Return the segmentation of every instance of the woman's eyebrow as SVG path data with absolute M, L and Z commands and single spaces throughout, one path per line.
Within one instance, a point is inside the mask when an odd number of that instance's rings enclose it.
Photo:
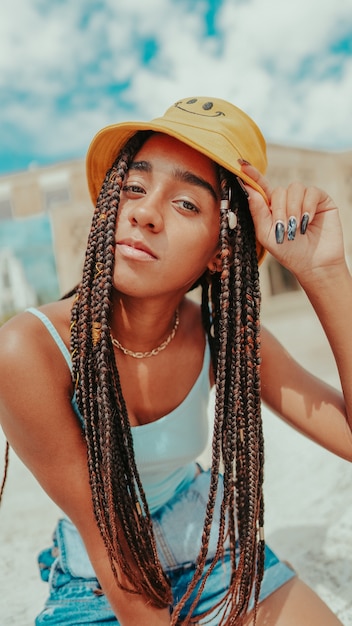
M 130 165 L 129 166 L 129 170 L 137 170 L 147 172 L 151 172 L 152 170 L 152 166 L 150 162 L 146 161 L 132 161 Z
M 209 191 L 213 198 L 217 201 L 219 197 L 212 185 L 207 181 L 201 177 L 198 176 L 192 172 L 187 170 L 182 170 L 179 168 L 174 169 L 174 177 L 178 180 L 194 185 L 201 187 Z M 149 173 L 152 172 L 152 164 L 148 161 L 141 160 L 143 161 L 134 161 L 129 165 L 129 170 L 141 171 Z
M 183 181 L 203 188 L 210 192 L 210 193 L 217 202 L 218 198 L 219 200 L 218 195 L 213 187 L 209 182 L 190 171 L 177 168 L 174 171 L 174 175 L 177 180 Z

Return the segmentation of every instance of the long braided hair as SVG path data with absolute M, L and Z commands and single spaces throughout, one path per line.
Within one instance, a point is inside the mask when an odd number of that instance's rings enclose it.
M 229 588 L 225 596 L 215 609 L 223 614 L 219 624 L 240 624 L 246 613 L 253 588 L 256 608 L 264 566 L 263 513 L 263 439 L 260 412 L 260 388 L 259 319 L 260 293 L 254 229 L 246 198 L 233 175 L 219 167 L 221 198 L 232 202 L 221 203 L 219 244 L 222 264 L 222 271 L 211 276 L 207 271 L 198 281 L 202 289 L 202 321 L 209 340 L 216 379 L 216 397 L 210 487 L 201 545 L 193 578 L 186 593 L 174 610 L 170 624 L 179 623 L 181 610 L 196 588 L 198 593 L 183 624 L 192 623 L 192 612 L 216 563 L 223 557 L 225 539 L 229 540 L 232 563 L 232 574 Z M 110 335 L 110 320 L 115 247 L 115 233 L 121 189 L 130 162 L 151 133 L 138 132 L 126 145 L 106 175 L 96 206 L 88 241 L 82 280 L 77 289 L 72 311 L 71 330 L 71 344 L 74 380 L 77 400 L 85 425 L 90 482 L 95 516 L 118 585 L 123 586 L 117 572 L 122 572 L 130 590 L 148 597 L 154 606 L 161 608 L 172 604 L 172 595 L 169 581 L 159 561 L 150 513 L 135 461 L 131 431 Z M 207 574 L 202 574 L 206 563 L 221 466 L 224 474 L 219 535 L 216 553 Z M 237 227 L 229 230 L 228 209 L 237 215 Z

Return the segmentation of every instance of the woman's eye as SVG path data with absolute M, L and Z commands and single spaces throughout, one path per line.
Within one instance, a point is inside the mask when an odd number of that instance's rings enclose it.
M 195 213 L 199 213 L 199 209 L 191 202 L 186 200 L 181 200 L 176 203 L 180 206 L 180 207 L 186 211 L 195 212 Z
M 127 184 L 123 186 L 123 191 L 127 192 L 140 194 L 145 192 L 144 191 L 143 188 L 136 184 Z

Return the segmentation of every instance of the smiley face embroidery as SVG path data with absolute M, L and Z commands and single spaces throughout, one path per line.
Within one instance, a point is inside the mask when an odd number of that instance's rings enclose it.
M 198 115 L 209 117 L 216 117 L 223 116 L 226 114 L 221 111 L 212 111 L 214 104 L 210 101 L 201 100 L 194 98 L 185 102 L 181 101 L 176 102 L 174 106 L 179 109 L 186 112 L 193 114 Z

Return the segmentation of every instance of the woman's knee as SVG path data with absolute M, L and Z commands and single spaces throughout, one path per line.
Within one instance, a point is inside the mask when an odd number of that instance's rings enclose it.
M 310 587 L 297 577 L 295 577 L 283 585 L 259 604 L 257 611 L 257 615 L 256 626 L 298 626 L 309 626 L 316 624 L 327 626 L 342 626 L 342 624 L 329 608 Z M 253 611 L 245 622 L 243 626 L 250 626 L 253 622 Z

